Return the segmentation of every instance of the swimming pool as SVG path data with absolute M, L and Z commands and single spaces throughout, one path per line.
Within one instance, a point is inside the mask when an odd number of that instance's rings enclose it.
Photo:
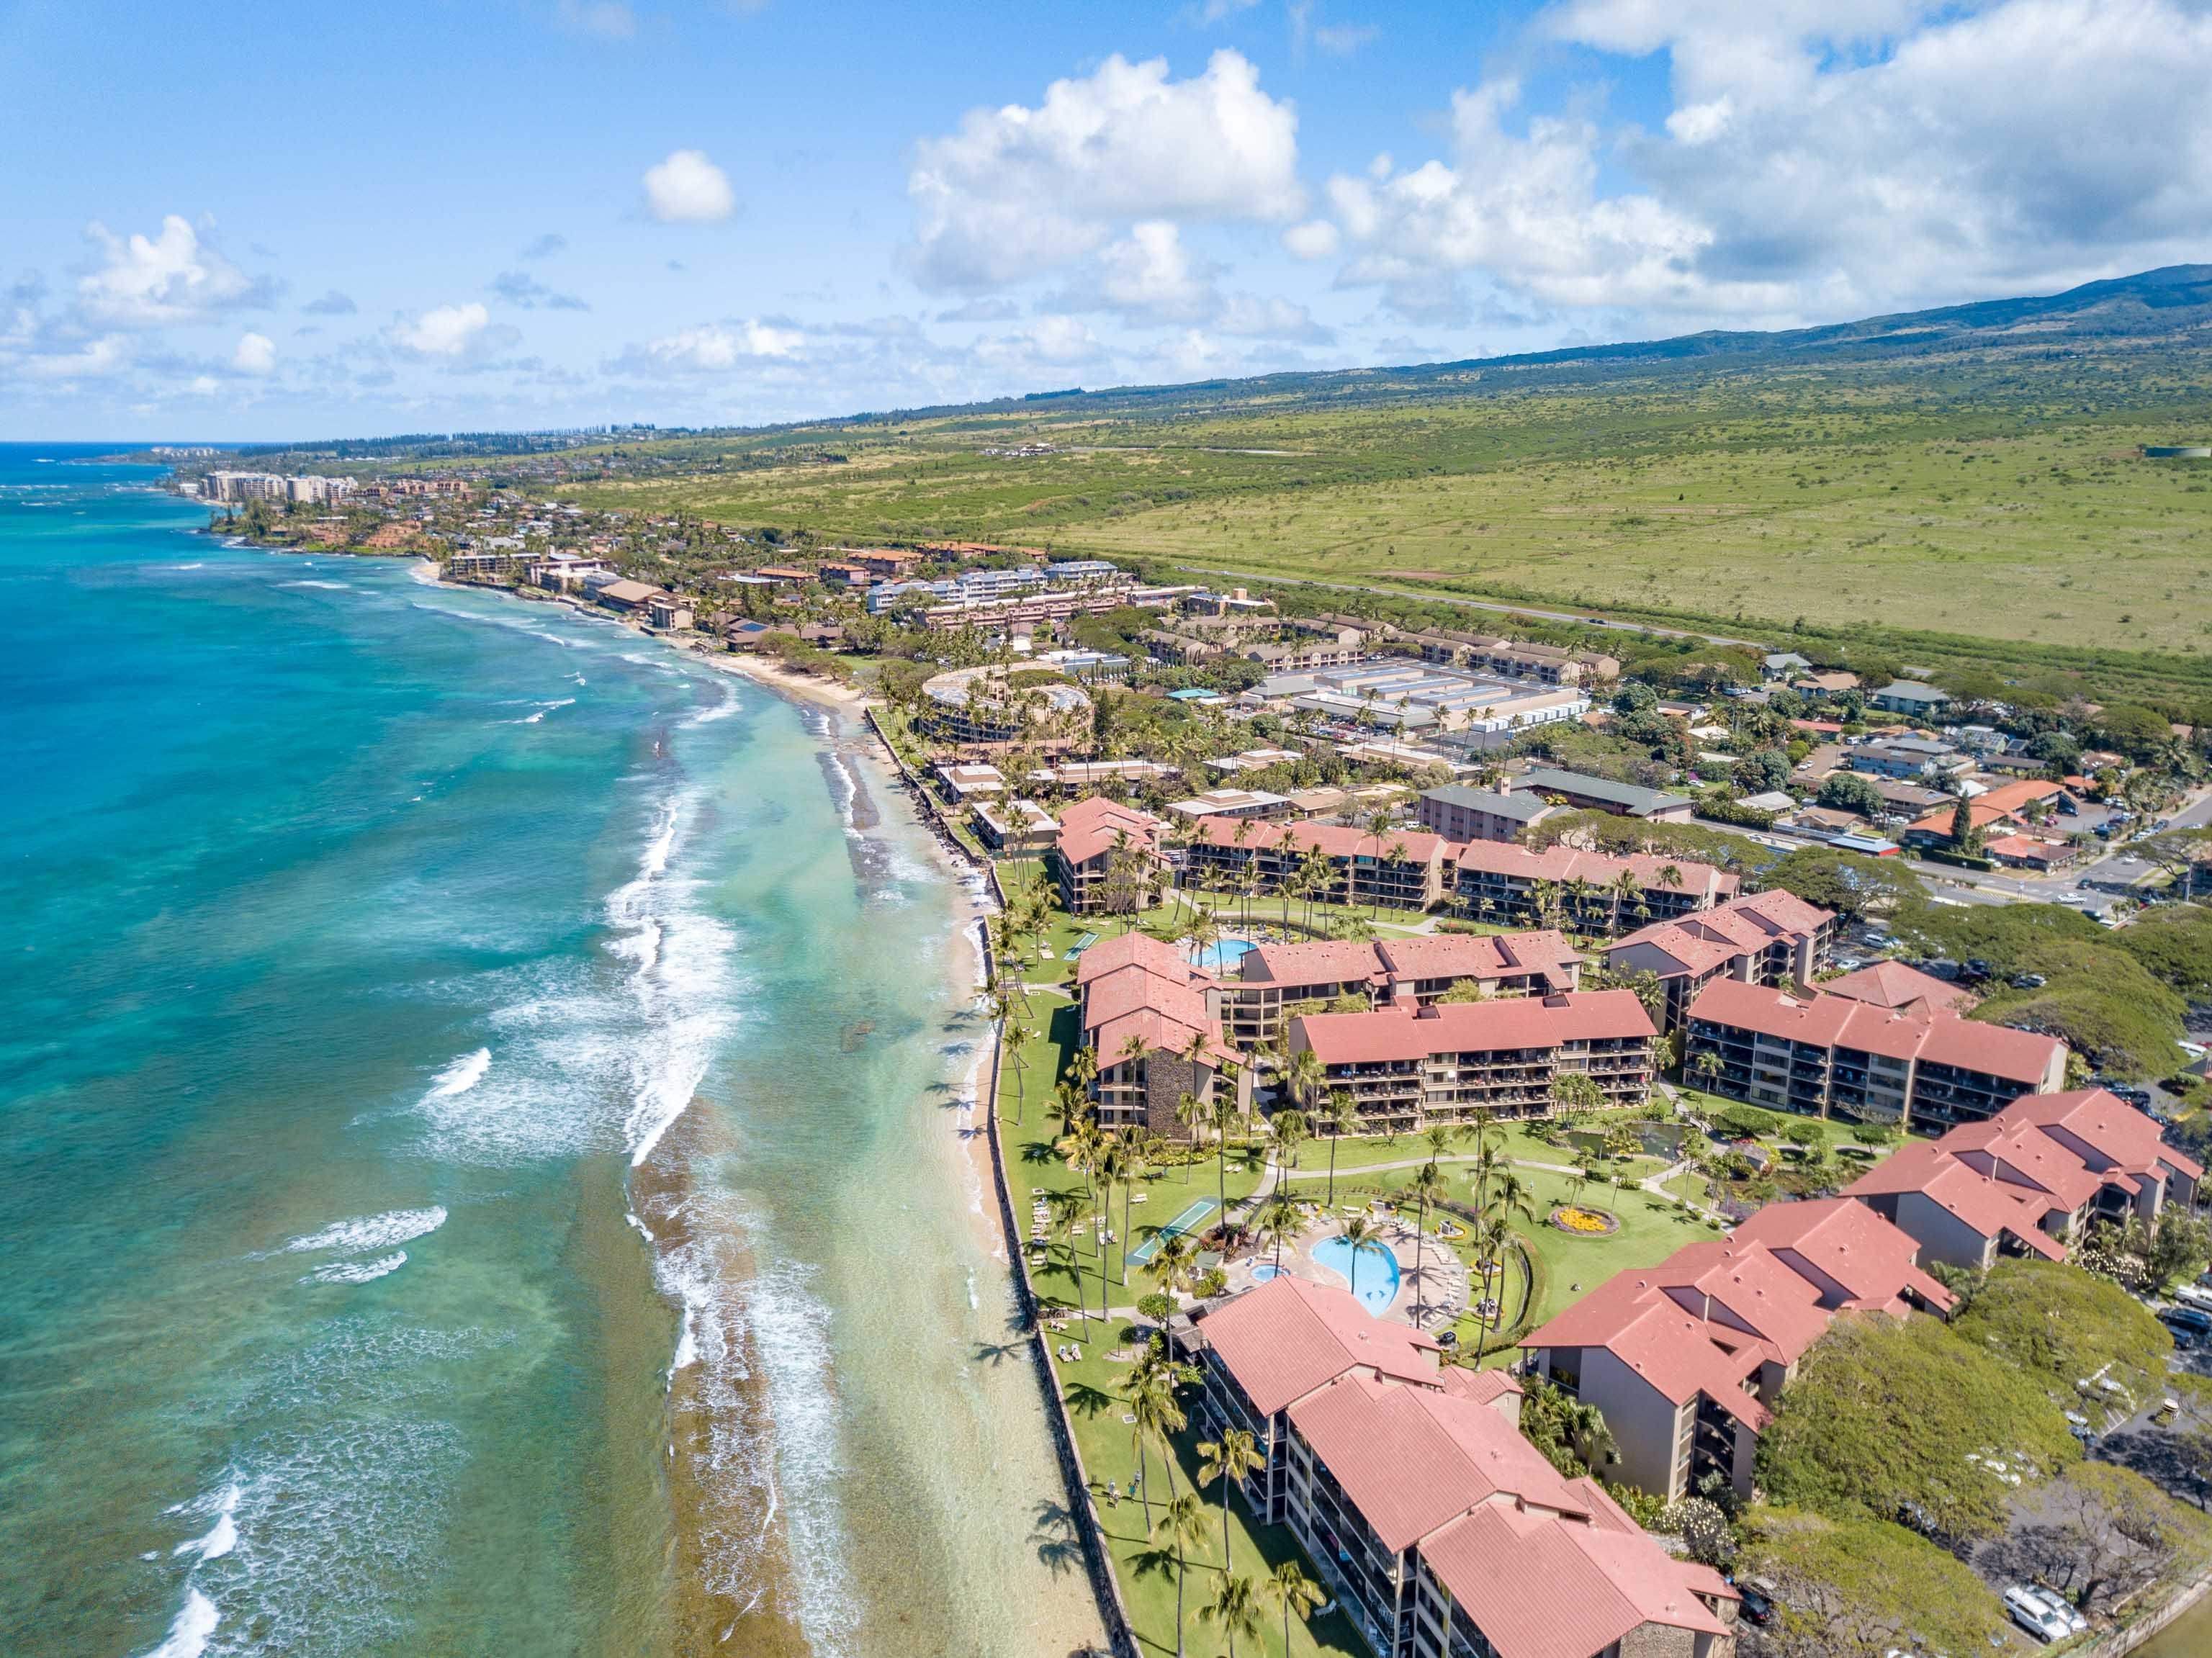
M 1355 1290 L 1357 1297 L 1371 1315 L 1379 1315 L 1393 1303 L 1400 1287 L 1401 1268 L 1393 1251 L 1371 1242 L 1360 1246 L 1357 1264 L 1357 1282 L 1352 1282 L 1353 1251 L 1340 1235 L 1316 1244 L 1310 1253 L 1316 1263 L 1344 1277 Z
M 1233 970 L 1245 956 L 1257 946 L 1251 941 L 1240 938 L 1223 938 L 1203 950 L 1194 952 L 1193 957 L 1195 966 L 1219 975 Z
M 1255 1284 L 1271 1281 L 1279 1275 L 1280 1269 L 1273 1263 L 1266 1263 L 1255 1267 L 1252 1272 L 1252 1277 Z

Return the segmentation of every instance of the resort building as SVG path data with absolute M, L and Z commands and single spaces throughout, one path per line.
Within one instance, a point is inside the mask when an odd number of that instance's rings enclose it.
M 1562 844 L 1538 849 L 1476 840 L 1458 847 L 1455 855 L 1457 902 L 1462 912 L 1480 920 L 1544 926 L 1566 922 L 1583 933 L 1612 937 L 1654 920 L 1668 920 L 1711 908 L 1737 894 L 1739 877 L 1708 864 L 1659 855 L 1613 855 L 1577 850 Z
M 1449 785 L 1424 792 L 1419 799 L 1418 815 L 1421 826 L 1455 843 L 1474 841 L 1516 842 L 1522 830 L 1565 810 L 1531 793 L 1514 793 Z
M 1590 1479 L 1567 1479 L 1518 1432 L 1519 1388 L 1501 1372 L 1443 1367 L 1436 1343 L 1418 1331 L 1372 1318 L 1350 1294 L 1282 1276 L 1216 1309 L 1194 1330 L 1206 1387 L 1197 1412 L 1201 1432 L 1215 1437 L 1231 1426 L 1251 1431 L 1264 1462 L 1241 1486 L 1249 1509 L 1268 1523 L 1285 1523 L 1378 1658 L 1614 1658 L 1626 1653 L 1681 1658 L 1731 1658 L 1737 1595 L 1712 1569 L 1672 1559 Z
M 1364 1133 L 1406 1133 L 1482 1116 L 1519 1118 L 1549 1115 L 1558 1110 L 1554 1079 L 1571 1074 L 1588 1077 L 1608 1107 L 1641 1106 L 1648 1098 L 1656 1031 L 1637 997 L 1626 989 L 1417 1005 L 1410 996 L 1374 1011 L 1299 1016 L 1290 1020 L 1290 1051 L 1313 1050 L 1322 1068 L 1316 1101 L 1341 1090 L 1352 1097 Z
M 1169 803 L 1165 810 L 1185 818 L 1201 819 L 1208 817 L 1261 821 L 1279 820 L 1292 816 L 1295 807 L 1287 797 L 1267 792 L 1223 787 L 1210 790 L 1196 797 Z
M 1004 855 L 1031 855 L 1046 851 L 1058 837 L 1060 824 L 1035 801 L 1019 798 L 1000 800 L 986 797 L 976 800 L 969 810 L 979 837 L 992 852 Z
M 1826 994 L 1848 998 L 1877 1007 L 1893 1009 L 1906 1007 L 1917 1003 L 1963 1014 L 1978 1004 L 1979 997 L 1961 987 L 1893 960 L 1885 960 L 1824 981 L 1819 988 Z
M 1581 954 L 1554 931 L 1492 935 L 1445 934 L 1362 941 L 1326 940 L 1257 946 L 1242 956 L 1236 977 L 1223 983 L 1223 1017 L 1233 1041 L 1245 1048 L 1274 1040 L 1287 1010 L 1317 1012 L 1341 996 L 1357 996 L 1372 1008 L 1411 998 L 1418 1005 L 1431 1003 L 1457 985 L 1472 983 L 1486 996 L 1541 995 L 1578 989 L 1582 963 Z
M 1686 1071 L 1702 1088 L 1768 1109 L 1936 1130 L 1991 1117 L 2021 1095 L 2054 1092 L 2063 1085 L 2069 1048 L 2060 1039 L 1969 1020 L 1921 1000 L 1893 1010 L 1832 994 L 1794 995 L 1780 990 L 1720 977 L 1707 985 L 1690 1005 L 1686 1022 Z
M 1798 1361 L 1840 1311 L 1876 1310 L 1900 1319 L 1918 1309 L 1948 1315 L 1954 1298 L 1920 1266 L 1916 1241 L 1861 1204 L 1840 1198 L 1769 1206 L 1741 1224 L 1730 1238 L 1689 1244 L 1656 1266 L 1623 1271 L 1521 1341 L 1536 1374 L 1602 1412 L 1619 1447 L 1620 1480 L 1670 1501 L 1694 1493 L 1713 1474 L 1742 1497 L 1751 1495 L 1756 1438 Z
M 2094 1220 L 2122 1223 L 2134 1216 L 2153 1224 L 2168 1202 L 2191 1206 L 2203 1171 L 2200 1164 L 2164 1143 L 2156 1121 L 2102 1089 L 2021 1097 L 1987 1121 L 1961 1125 L 1936 1140 L 1912 1142 L 1844 1189 L 1844 1194 L 1869 1206 L 1917 1240 L 1924 1260 L 1984 1270 L 2001 1256 L 2027 1255 L 2060 1260 Z
M 1836 915 L 1778 889 L 1741 896 L 1673 920 L 1653 922 L 1607 948 L 1606 965 L 1615 973 L 1652 972 L 1658 975 L 1665 992 L 1663 1028 L 1669 1032 L 1681 1028 L 1690 1005 L 1707 985 L 1721 976 L 1754 985 L 1808 987 L 1830 958 Z
M 1152 901 L 1156 881 L 1166 869 L 1160 838 L 1166 825 L 1152 815 L 1103 797 L 1091 797 L 1064 808 L 1059 815 L 1059 834 L 1046 854 L 1047 865 L 1058 887 L 1062 907 L 1072 914 L 1132 914 L 1147 908 Z
M 1425 911 L 1441 901 L 1447 890 L 1449 842 L 1426 831 L 1393 829 L 1378 835 L 1364 829 L 1316 821 L 1267 825 L 1210 816 L 1195 823 L 1186 878 L 1229 890 L 1276 894 L 1311 880 L 1311 896 L 1328 902 Z
M 1019 744 L 1049 750 L 1072 747 L 1087 737 L 1091 702 L 1080 689 L 1050 671 L 1016 671 L 985 666 L 949 671 L 923 682 L 916 720 L 924 735 L 933 741 L 956 745 L 1004 747 Z
M 1595 776 L 1549 768 L 1534 768 L 1512 780 L 1512 788 L 1562 799 L 1568 806 L 1653 822 L 1688 822 L 1694 806 L 1689 798 Z
M 1006 786 L 1005 776 L 998 768 L 988 764 L 940 762 L 933 769 L 941 789 L 948 799 L 959 803 L 1002 794 Z
M 1220 1036 L 1218 986 L 1211 975 L 1192 967 L 1175 947 L 1134 931 L 1092 944 L 1078 960 L 1079 1016 L 1085 1045 L 1091 1048 L 1099 1068 L 1093 1089 L 1101 1127 L 1141 1127 L 1166 1138 L 1192 1139 L 1199 1124 L 1185 1118 L 1184 1098 L 1194 1100 L 1210 1121 L 1218 1088 L 1229 1088 L 1240 1111 L 1249 1109 L 1251 1072 Z

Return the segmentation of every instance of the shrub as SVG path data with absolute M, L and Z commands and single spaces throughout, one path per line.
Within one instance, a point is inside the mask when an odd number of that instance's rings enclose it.
M 1142 1296 L 1136 1303 L 1137 1310 L 1141 1316 L 1156 1324 L 1164 1324 L 1176 1309 L 1174 1298 L 1163 1291 L 1153 1291 Z

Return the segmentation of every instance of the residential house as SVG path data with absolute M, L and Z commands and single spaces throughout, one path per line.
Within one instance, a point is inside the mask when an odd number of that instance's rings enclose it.
M 1909 736 L 1850 745 L 1844 751 L 1849 768 L 1863 773 L 1900 780 L 1948 780 L 1966 777 L 1974 770 L 1974 761 L 1947 743 L 1937 739 Z
M 1472 983 L 1486 996 L 1543 994 L 1579 988 L 1581 955 L 1555 931 L 1490 935 L 1443 934 L 1360 941 L 1322 940 L 1257 946 L 1241 957 L 1235 977 L 1224 980 L 1222 1014 L 1233 1040 L 1246 1047 L 1273 1041 L 1280 1029 L 1285 1010 L 1354 995 L 1371 1008 L 1408 999 L 1425 1005 L 1461 984 Z
M 1355 905 L 1371 902 L 1398 909 L 1426 910 L 1444 898 L 1449 842 L 1425 830 L 1389 829 L 1378 835 L 1361 827 L 1310 822 L 1266 824 L 1209 816 L 1196 821 L 1186 879 L 1218 882 L 1224 890 L 1273 893 L 1297 888 L 1310 869 L 1320 899 Z
M 1740 879 L 1735 873 L 1700 862 L 1655 854 L 1611 855 L 1556 845 L 1541 849 L 1477 841 L 1456 847 L 1456 901 L 1462 912 L 1483 921 L 1555 925 L 1564 920 L 1578 932 L 1612 936 L 1654 919 L 1666 920 L 1709 908 L 1736 894 Z
M 1918 718 L 1930 718 L 1952 700 L 1946 692 L 1920 682 L 1899 679 L 1869 694 L 1866 701 L 1874 708 Z
M 1680 1029 L 1691 1005 L 1707 985 L 1723 976 L 1750 985 L 1809 987 L 1829 959 L 1835 930 L 1836 914 L 1779 889 L 1735 897 L 1716 907 L 1641 928 L 1607 948 L 1607 966 L 1616 973 L 1648 972 L 1657 974 L 1665 993 L 1663 1029 Z
M 1986 1121 L 1960 1125 L 1935 1141 L 1912 1142 L 1844 1189 L 1844 1195 L 1863 1203 L 1916 1239 L 1924 1260 L 1984 1270 L 2001 1256 L 2024 1255 L 2060 1260 L 2094 1220 L 2154 1222 L 2167 1203 L 2193 1204 L 2203 1167 L 2163 1141 L 2156 1121 L 2104 1090 L 2022 1096 Z
M 1592 1479 L 1564 1478 L 1518 1430 L 1519 1388 L 1500 1372 L 1442 1366 L 1437 1345 L 1423 1333 L 1370 1317 L 1352 1295 L 1285 1275 L 1236 1298 L 1201 1318 L 1194 1332 L 1206 1384 L 1196 1412 L 1200 1433 L 1217 1437 L 1233 1426 L 1252 1433 L 1263 1463 L 1242 1485 L 1249 1508 L 1268 1523 L 1285 1524 L 1378 1658 L 1732 1658 L 1738 1595 L 1713 1570 L 1668 1557 Z
M 1103 797 L 1091 797 L 1066 807 L 1058 815 L 1059 834 L 1046 854 L 1046 864 L 1058 887 L 1062 908 L 1073 914 L 1129 914 L 1146 908 L 1153 898 L 1155 877 L 1166 867 L 1160 839 L 1166 825 L 1152 815 Z
M 1554 1079 L 1571 1074 L 1588 1076 L 1608 1106 L 1639 1106 L 1646 1101 L 1653 1067 L 1654 1026 L 1632 992 L 1613 990 L 1419 1005 L 1409 995 L 1374 1011 L 1304 1015 L 1290 1020 L 1290 1051 L 1312 1050 L 1322 1069 L 1316 1100 L 1342 1090 L 1352 1096 L 1365 1132 L 1402 1133 L 1481 1117 L 1539 1117 L 1555 1114 Z
M 1656 1266 L 1625 1270 L 1522 1339 L 1535 1373 L 1601 1412 L 1620 1449 L 1620 1481 L 1671 1501 L 1696 1493 L 1712 1475 L 1741 1497 L 1751 1496 L 1756 1440 L 1799 1361 L 1840 1312 L 1875 1311 L 1901 1318 L 1920 1310 L 1948 1315 L 1954 1297 L 1920 1266 L 1916 1240 L 1860 1204 L 1837 1198 L 1770 1206 L 1741 1224 L 1731 1237 L 1689 1244 Z
M 1422 827 L 1455 842 L 1480 840 L 1500 842 L 1516 842 L 1522 831 L 1564 810 L 1532 792 L 1510 793 L 1449 785 L 1423 792 L 1419 799 L 1418 816 Z
M 1688 1075 L 1711 1091 L 1770 1109 L 1923 1128 L 1940 1128 L 1990 1117 L 2021 1095 L 2053 1091 L 2063 1084 L 2069 1048 L 2057 1038 L 1970 1020 L 1922 1001 L 1892 1010 L 1826 993 L 1802 996 L 1722 977 L 1706 985 L 1689 1007 L 1686 1056 Z
M 1790 680 L 1794 677 L 1810 671 L 1814 665 L 1809 660 L 1794 652 L 1768 653 L 1762 659 L 1762 677 L 1769 682 Z

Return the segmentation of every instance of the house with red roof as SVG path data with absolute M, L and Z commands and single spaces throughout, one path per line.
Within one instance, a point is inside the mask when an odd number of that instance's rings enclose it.
M 1046 863 L 1059 889 L 1062 907 L 1072 914 L 1131 914 L 1150 906 L 1156 876 L 1167 866 L 1161 841 L 1167 825 L 1153 815 L 1102 796 L 1079 800 L 1060 811 L 1058 835 L 1046 852 Z
M 1457 908 L 1476 920 L 1502 923 L 1522 921 L 1540 926 L 1568 919 L 1580 932 L 1613 937 L 1654 920 L 1666 920 L 1711 908 L 1737 893 L 1740 879 L 1734 872 L 1694 860 L 1651 854 L 1611 855 L 1559 844 L 1540 849 L 1479 841 L 1459 847 L 1455 860 Z
M 1963 1014 L 1978 1004 L 1980 998 L 1972 991 L 1894 960 L 1883 960 L 1823 981 L 1819 989 L 1831 996 L 1841 996 L 1881 1008 L 1899 1009 L 1917 1003 Z
M 1689 1244 L 1656 1266 L 1624 1271 L 1522 1339 L 1535 1372 L 1602 1412 L 1620 1448 L 1622 1480 L 1670 1501 L 1693 1492 L 1713 1474 L 1743 1496 L 1750 1493 L 1756 1440 L 1798 1361 L 1839 1312 L 1876 1311 L 1900 1318 L 1922 1310 L 1948 1315 L 1954 1298 L 1920 1266 L 1916 1240 L 1861 1204 L 1840 1198 L 1770 1206 L 1739 1226 L 1732 1237 Z
M 1440 934 L 1361 941 L 1321 940 L 1257 946 L 1241 957 L 1237 977 L 1224 983 L 1224 1010 L 1231 1035 L 1244 1046 L 1272 1041 L 1280 1029 L 1285 1009 L 1353 995 L 1375 1006 L 1410 996 L 1417 1004 L 1429 1004 L 1457 985 L 1472 983 L 1486 995 L 1543 994 L 1579 987 L 1582 955 L 1554 930 L 1493 935 Z
M 1242 1113 L 1251 1106 L 1252 1071 L 1222 1038 L 1218 981 L 1192 966 L 1174 946 L 1133 931 L 1094 944 L 1078 958 L 1078 1012 L 1085 1043 L 1092 1050 L 1098 1068 L 1091 1089 L 1101 1127 L 1142 1127 L 1165 1138 L 1194 1139 L 1198 1124 L 1185 1119 L 1181 1103 L 1187 1096 L 1208 1116 L 1224 1089 Z
M 2203 1167 L 2164 1141 L 2155 1121 L 2104 1090 L 2024 1096 L 1987 1121 L 1960 1126 L 1936 1141 L 1912 1143 L 1845 1188 L 1844 1195 L 1863 1203 L 1915 1238 L 1925 1259 L 1979 1270 L 2006 1255 L 2060 1260 L 2094 1221 L 2122 1222 L 2132 1216 L 2153 1224 L 2167 1203 L 2192 1204 Z
M 1615 973 L 1650 972 L 1658 975 L 1665 992 L 1663 1023 L 1668 1031 L 1680 1029 L 1690 1005 L 1707 985 L 1721 976 L 1753 985 L 1809 987 L 1831 955 L 1837 916 L 1782 889 L 1736 896 L 1709 908 L 1642 927 L 1607 948 L 1606 963 Z
M 1300 891 L 1310 882 L 1312 895 L 1329 902 L 1425 911 L 1443 900 L 1455 844 L 1424 829 L 1392 829 L 1377 835 L 1364 828 L 1317 821 L 1273 823 L 1208 815 L 1195 820 L 1188 854 L 1189 879 L 1216 884 L 1222 890 Z
M 2063 1086 L 2069 1049 L 2062 1039 L 1971 1020 L 1920 999 L 1892 1008 L 1821 991 L 1806 995 L 1719 977 L 1707 985 L 1691 1005 L 1685 1029 L 1686 1073 L 1710 1090 L 1763 1108 L 1935 1130 L 1987 1119 L 2023 1095 L 2051 1092 Z
M 1316 1101 L 1341 1090 L 1353 1099 L 1364 1133 L 1404 1133 L 1483 1117 L 1537 1117 L 1554 1114 L 1553 1079 L 1570 1073 L 1589 1077 L 1610 1106 L 1639 1106 L 1648 1099 L 1656 1029 L 1633 992 L 1612 990 L 1420 1005 L 1407 995 L 1370 1012 L 1301 1015 L 1290 1022 L 1291 1054 L 1312 1050 L 1321 1067 Z
M 1198 1321 L 1194 1337 L 1205 1379 L 1198 1429 L 1210 1438 L 1233 1426 L 1253 1433 L 1262 1463 L 1239 1487 L 1249 1509 L 1264 1522 L 1286 1524 L 1380 1658 L 1609 1658 L 1624 1652 L 1679 1653 L 1685 1658 L 1730 1658 L 1736 1594 L 1710 1569 L 1672 1559 L 1589 1479 L 1566 1479 L 1518 1432 L 1519 1387 L 1502 1373 L 1443 1366 L 1436 1342 L 1419 1331 L 1371 1317 L 1350 1293 L 1282 1276 L 1224 1304 Z

